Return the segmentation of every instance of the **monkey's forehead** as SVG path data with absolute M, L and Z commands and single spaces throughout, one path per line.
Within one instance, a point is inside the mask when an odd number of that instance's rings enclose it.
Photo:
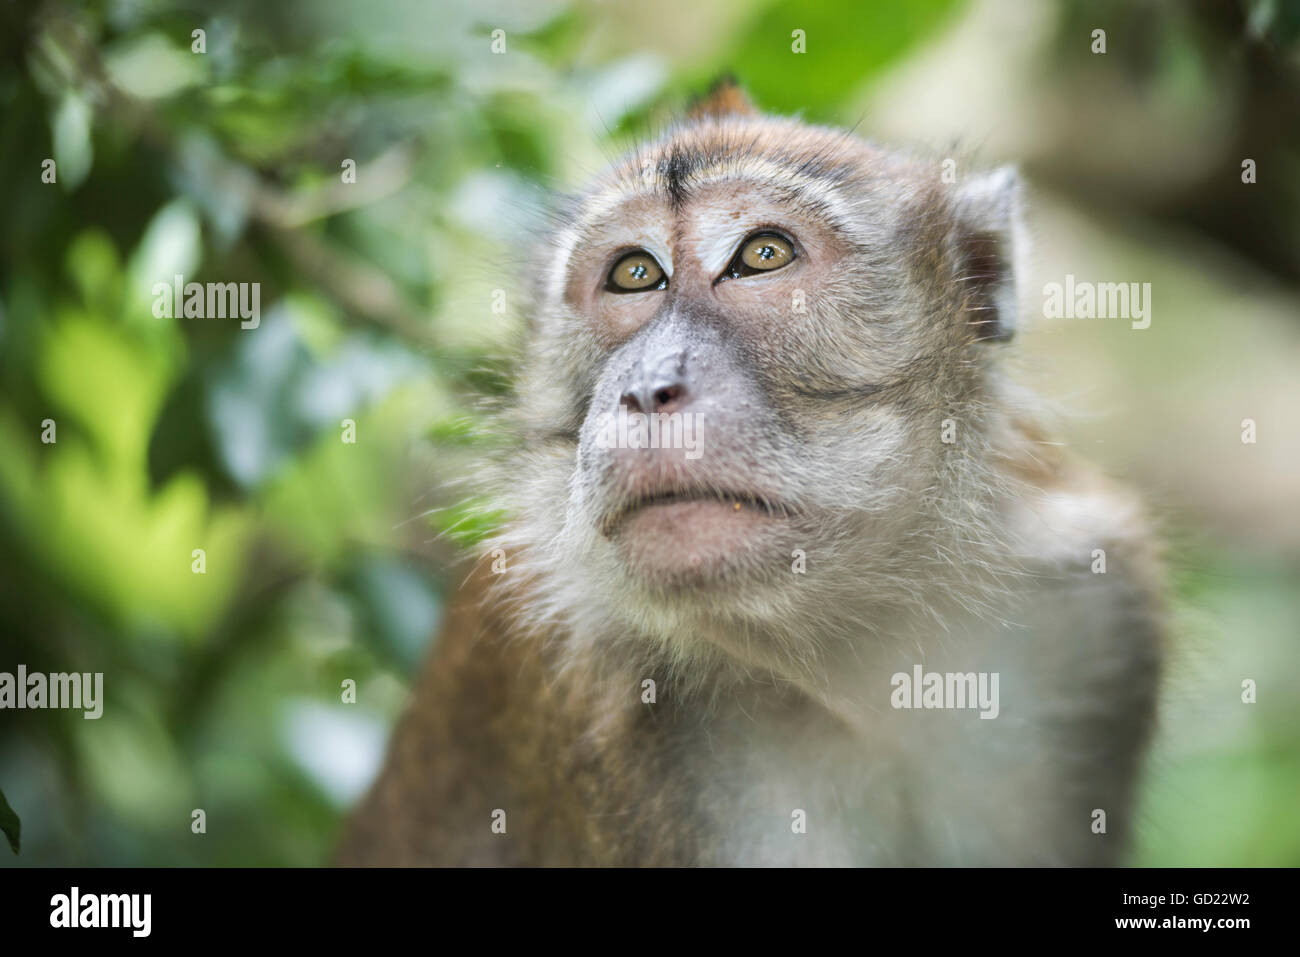
M 594 183 L 587 199 L 608 200 L 651 192 L 660 193 L 674 207 L 687 202 L 693 191 L 710 182 L 745 180 L 820 194 L 829 189 L 867 188 L 878 182 L 921 182 L 928 172 L 922 164 L 905 155 L 880 148 L 861 139 L 849 131 L 817 126 L 786 118 L 729 116 L 698 119 L 674 128 L 658 140 L 635 149 Z

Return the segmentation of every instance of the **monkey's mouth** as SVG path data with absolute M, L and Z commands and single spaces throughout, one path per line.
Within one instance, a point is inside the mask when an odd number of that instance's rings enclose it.
M 602 532 L 608 536 L 616 532 L 631 518 L 637 514 L 670 509 L 688 514 L 709 512 L 715 519 L 718 513 L 738 513 L 748 518 L 789 519 L 798 513 L 790 506 L 771 498 L 748 492 L 679 489 L 658 491 L 629 498 L 610 511 L 602 524 Z

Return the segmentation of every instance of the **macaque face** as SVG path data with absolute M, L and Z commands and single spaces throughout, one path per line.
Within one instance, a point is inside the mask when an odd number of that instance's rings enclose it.
M 565 475 L 555 468 L 550 486 L 564 523 L 555 533 L 584 579 L 631 613 L 663 599 L 721 614 L 796 604 L 797 561 L 884 565 L 939 477 L 941 420 L 976 384 L 967 354 L 976 338 L 962 318 L 961 230 L 933 170 L 901 161 L 836 132 L 788 121 L 728 119 L 688 127 L 603 178 L 575 206 L 576 214 L 550 250 L 521 406 L 550 434 L 568 434 L 577 445 Z

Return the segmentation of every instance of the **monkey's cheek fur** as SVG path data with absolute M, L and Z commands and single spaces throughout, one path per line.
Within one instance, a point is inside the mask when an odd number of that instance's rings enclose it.
M 765 566 L 783 561 L 784 545 L 792 531 L 788 518 L 751 504 L 722 500 L 696 500 L 649 504 L 634 511 L 623 520 L 611 536 L 629 571 L 647 584 L 666 586 L 696 586 L 735 578 L 748 570 L 761 571 Z

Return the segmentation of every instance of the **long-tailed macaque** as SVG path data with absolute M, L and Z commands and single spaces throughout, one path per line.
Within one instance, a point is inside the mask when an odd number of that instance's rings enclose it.
M 494 472 L 493 490 L 509 517 L 464 585 L 371 792 L 350 823 L 339 859 L 346 864 L 529 865 L 1080 865 L 1124 862 L 1141 759 L 1151 730 L 1163 642 L 1161 575 L 1152 536 L 1134 499 L 1067 454 L 1036 422 L 1035 401 L 1002 370 L 1018 326 L 1017 281 L 1024 245 L 1018 177 L 1010 170 L 945 178 L 941 165 L 804 122 L 757 114 L 734 88 L 723 88 L 657 141 L 636 151 L 569 202 L 531 264 L 528 337 L 509 410 L 500 420 L 516 439 Z

